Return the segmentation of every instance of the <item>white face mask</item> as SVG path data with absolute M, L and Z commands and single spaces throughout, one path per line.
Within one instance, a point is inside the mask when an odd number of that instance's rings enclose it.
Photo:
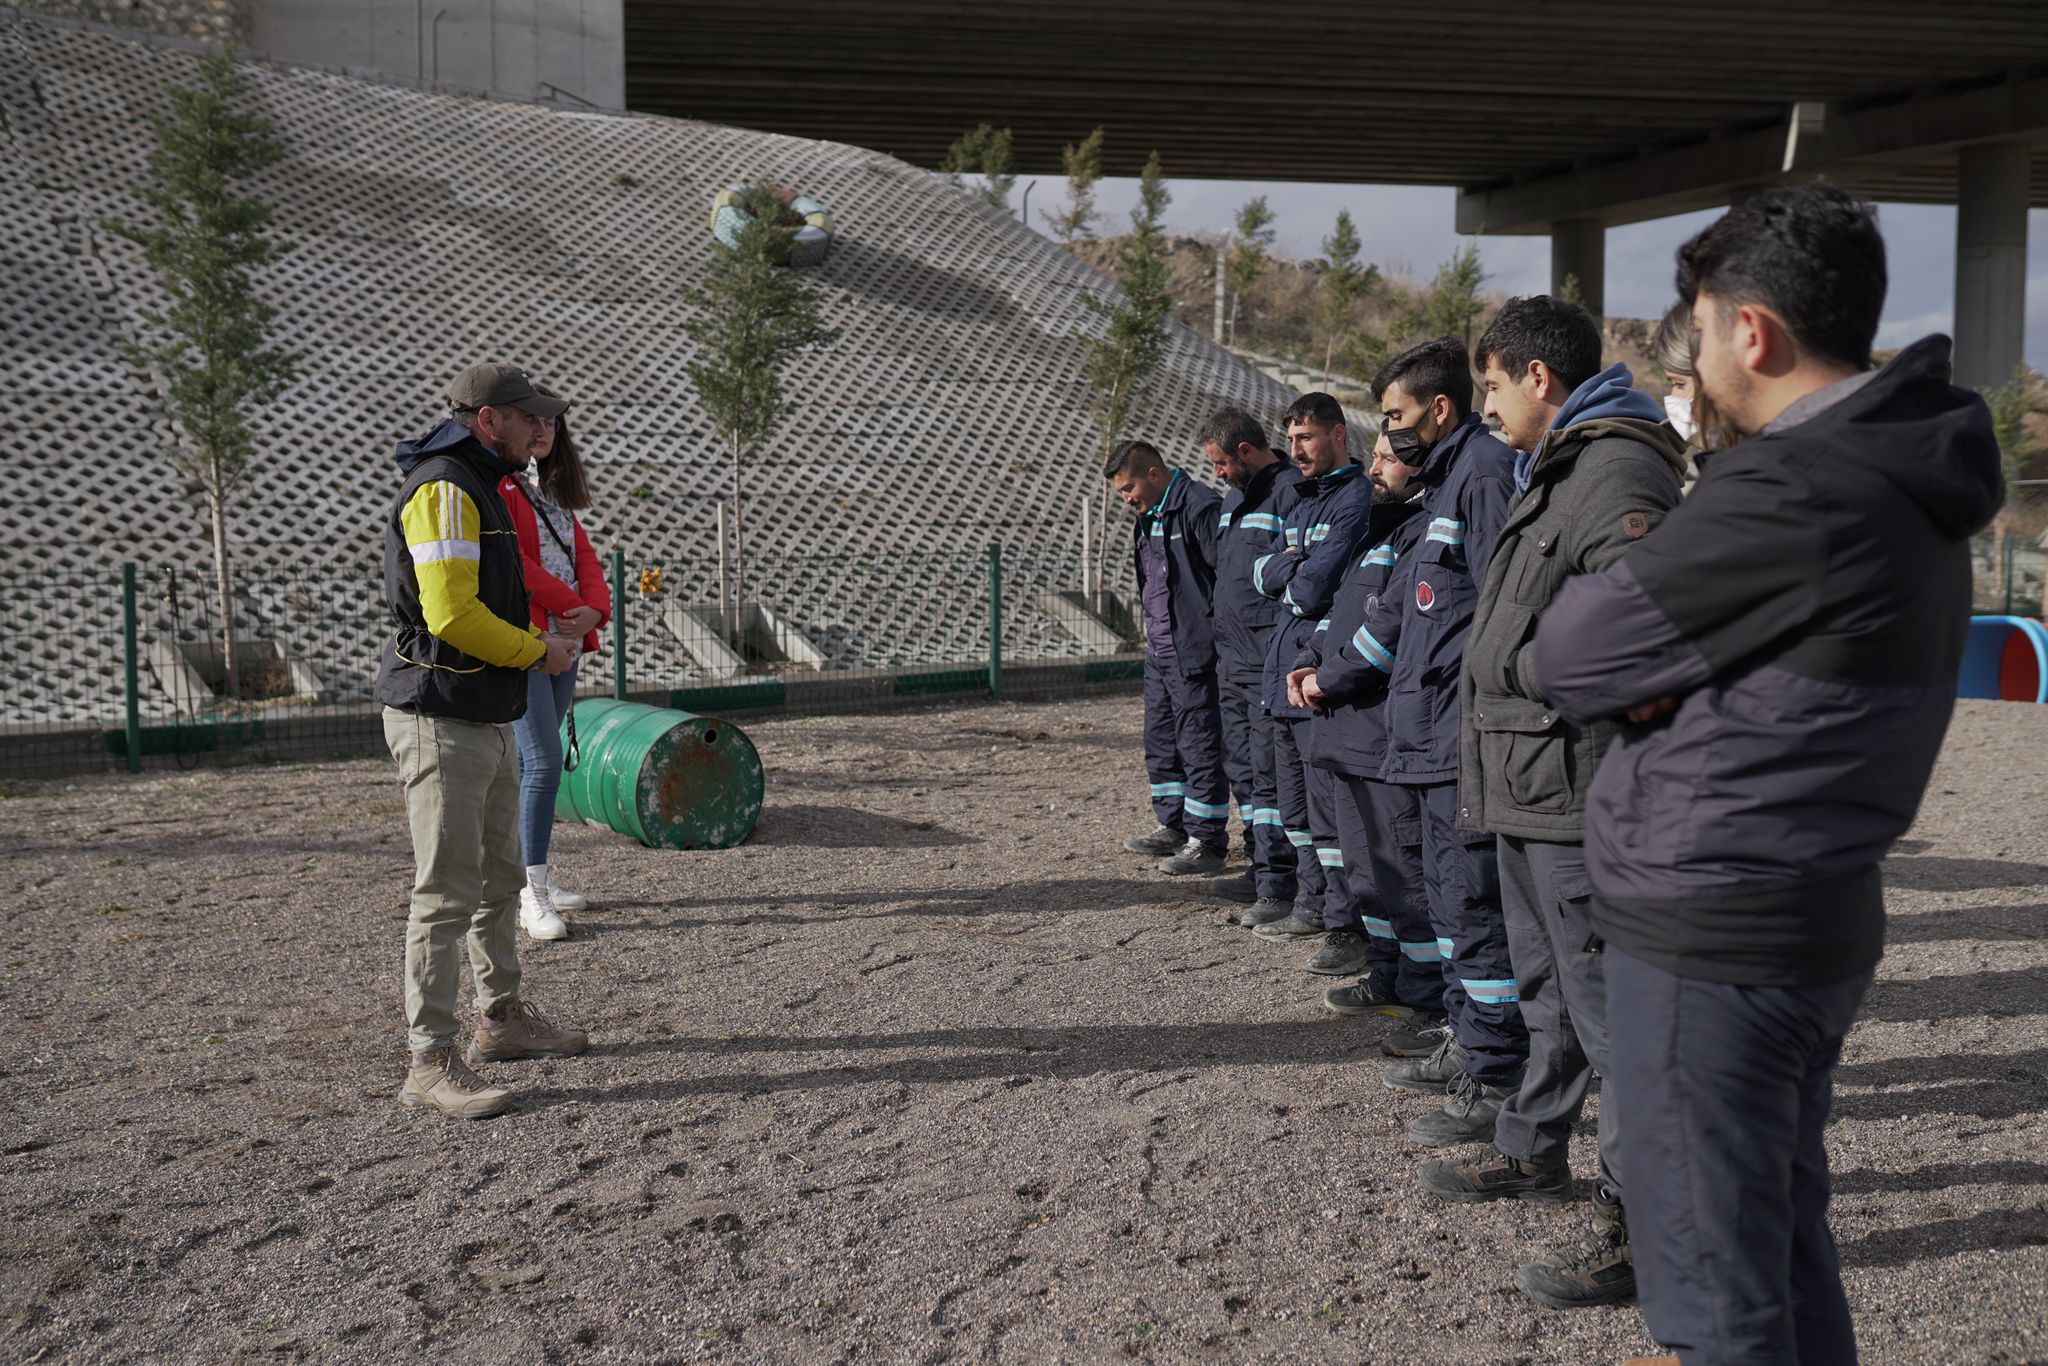
M 1664 400 L 1664 404 L 1669 422 L 1683 439 L 1690 442 L 1696 434 L 1696 426 L 1691 402 L 1674 395 L 1667 395 Z

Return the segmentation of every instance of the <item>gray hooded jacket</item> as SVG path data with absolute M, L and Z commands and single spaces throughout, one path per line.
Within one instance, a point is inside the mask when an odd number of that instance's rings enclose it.
M 1525 661 L 1540 614 L 1572 576 L 1601 572 L 1656 526 L 1679 500 L 1685 460 L 1683 440 L 1665 422 L 1657 402 L 1633 388 L 1627 367 L 1616 365 L 1588 380 L 1575 391 L 1526 465 L 1527 487 L 1513 505 L 1491 558 L 1465 655 L 1461 681 L 1459 781 L 1461 827 L 1532 839 L 1577 843 L 1582 837 L 1588 786 L 1617 726 L 1607 719 L 1581 723 L 1561 714 L 1537 685 Z

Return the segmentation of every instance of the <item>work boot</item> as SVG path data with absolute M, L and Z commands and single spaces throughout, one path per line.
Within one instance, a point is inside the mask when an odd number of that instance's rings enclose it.
M 1420 1117 L 1410 1123 L 1406 1132 L 1410 1140 L 1424 1146 L 1438 1147 L 1466 1143 L 1490 1142 L 1494 1139 L 1496 1119 L 1503 1104 L 1514 1095 L 1517 1085 L 1499 1085 L 1481 1082 L 1466 1073 L 1451 1081 L 1448 1100 L 1443 1108 Z
M 1123 847 L 1133 853 L 1157 856 L 1172 854 L 1181 848 L 1186 837 L 1180 832 L 1161 825 L 1145 835 L 1128 837 L 1123 842 Z
M 1605 1304 L 1634 1296 L 1636 1287 L 1624 1208 L 1617 1202 L 1600 1198 L 1604 1192 L 1596 1189 L 1592 1207 L 1592 1228 L 1578 1239 L 1555 1252 L 1519 1268 L 1514 1283 L 1529 1296 L 1550 1307 L 1561 1310 Z
M 1322 999 L 1324 1008 L 1336 1014 L 1349 1016 L 1375 1014 L 1405 1020 L 1415 1016 L 1415 1011 L 1384 991 L 1372 977 L 1366 976 L 1348 986 L 1332 988 L 1325 992 Z M 1433 1052 L 1438 1039 L 1431 1037 L 1429 1050 Z
M 1425 1058 L 1434 1054 L 1451 1030 L 1444 1014 L 1423 1009 L 1413 1011 L 1410 1023 L 1390 1031 L 1381 1041 L 1381 1053 L 1394 1058 Z
M 495 1007 L 496 1019 L 488 1015 L 481 1020 L 471 1042 L 468 1055 L 471 1062 L 512 1060 L 538 1056 L 570 1056 L 582 1053 L 587 1046 L 587 1034 L 583 1031 L 556 1024 L 528 1000 L 514 1000 Z
M 557 941 L 569 939 L 571 930 L 559 912 L 550 886 L 545 883 L 537 884 L 530 881 L 520 892 L 520 923 L 529 938 L 540 941 Z
M 1215 874 L 1225 866 L 1226 856 L 1221 848 L 1204 844 L 1190 836 L 1176 853 L 1159 861 L 1159 870 L 1170 875 L 1183 876 Z
M 1261 897 L 1243 910 L 1237 919 L 1238 926 L 1256 931 L 1260 927 L 1290 917 L 1294 908 L 1291 902 L 1275 897 Z
M 495 1116 L 507 1110 L 514 1103 L 511 1091 L 489 1084 L 467 1066 L 451 1042 L 412 1059 L 399 1097 L 403 1106 L 433 1110 L 447 1116 L 473 1119 Z
M 1447 1025 L 1439 1044 L 1426 1058 L 1391 1063 L 1383 1072 L 1383 1080 L 1389 1086 L 1424 1093 L 1446 1093 L 1458 1078 L 1464 1077 L 1467 1054 Z
M 1251 904 L 1259 900 L 1253 872 L 1248 869 L 1240 874 L 1215 880 L 1210 887 L 1211 893 L 1226 900 L 1242 904 Z
M 1561 1203 L 1570 1199 L 1573 1185 L 1568 1167 L 1563 1163 L 1547 1166 L 1524 1162 L 1491 1149 L 1481 1157 L 1460 1161 L 1444 1159 L 1430 1161 L 1423 1166 L 1417 1179 L 1424 1190 L 1446 1202 L 1463 1203 L 1503 1199 L 1515 1199 L 1537 1203 Z
M 1261 925 L 1254 930 L 1255 935 L 1263 939 L 1285 942 L 1319 935 L 1323 932 L 1319 920 L 1311 921 L 1302 915 L 1303 907 L 1297 902 L 1290 909 L 1290 914 Z
M 1369 960 L 1368 945 L 1365 935 L 1356 931 L 1338 930 L 1327 933 L 1320 949 L 1304 966 L 1312 974 L 1340 976 L 1358 972 L 1366 966 Z

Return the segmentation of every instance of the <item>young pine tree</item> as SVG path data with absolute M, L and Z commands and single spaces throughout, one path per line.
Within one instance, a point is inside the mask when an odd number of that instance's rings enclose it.
M 1227 329 L 1229 345 L 1235 346 L 1238 321 L 1243 298 L 1256 288 L 1266 267 L 1275 237 L 1274 216 L 1264 196 L 1258 196 L 1243 205 L 1236 216 L 1226 271 L 1226 282 L 1231 292 Z
M 966 188 L 962 175 L 979 175 L 980 182 L 973 191 L 993 207 L 1007 210 L 1007 199 L 1016 179 L 1013 168 L 1013 137 L 1010 128 L 996 129 L 985 123 L 955 139 L 939 168 L 956 187 Z
M 1323 370 L 1323 384 L 1328 385 L 1333 359 L 1339 347 L 1348 343 L 1353 329 L 1356 304 L 1379 279 L 1378 268 L 1358 262 L 1361 243 L 1348 210 L 1339 210 L 1332 235 L 1323 240 L 1325 267 L 1321 283 L 1321 296 L 1318 322 L 1326 337 L 1326 352 Z
M 1461 337 L 1469 352 L 1474 324 L 1485 308 L 1478 291 L 1488 276 L 1480 264 L 1477 244 L 1468 243 L 1457 249 L 1437 271 L 1429 288 L 1418 330 L 1430 336 Z M 1567 285 L 1575 284 L 1575 280 L 1567 279 Z
M 1090 390 L 1087 405 L 1102 441 L 1098 455 L 1104 460 L 1122 436 L 1163 356 L 1171 310 L 1171 272 L 1166 253 L 1164 213 L 1171 200 L 1159 155 L 1154 151 L 1142 170 L 1131 228 L 1118 245 L 1115 264 L 1120 296 L 1108 302 L 1084 293 L 1082 302 L 1105 321 L 1104 336 L 1086 339 L 1084 373 Z M 1104 485 L 1100 524 L 1103 530 L 1097 553 L 1098 579 L 1106 557 L 1108 493 Z
M 1093 193 L 1103 174 L 1104 129 L 1097 127 L 1079 145 L 1067 145 L 1062 152 L 1063 167 L 1067 180 L 1069 199 L 1067 208 L 1050 215 L 1049 222 L 1055 236 L 1065 244 L 1094 240 L 1093 226 L 1097 216 Z
M 232 567 L 226 534 L 232 502 L 246 483 L 255 448 L 248 415 L 291 383 L 298 355 L 267 345 L 276 310 L 253 293 L 253 273 L 290 249 L 267 234 L 272 212 L 262 200 L 242 191 L 244 182 L 282 157 L 271 121 L 239 110 L 247 91 L 231 51 L 215 50 L 201 57 L 197 88 L 168 87 L 171 113 L 150 117 L 157 140 L 140 193 L 151 214 L 145 224 L 106 223 L 107 231 L 140 245 L 165 297 L 164 307 L 142 311 L 148 325 L 143 339 L 126 348 L 133 363 L 151 373 L 180 439 L 173 464 L 208 507 L 223 655 L 225 696 L 240 695 L 240 666 L 233 625 Z
M 2004 385 L 1980 390 L 1990 410 L 1995 437 L 2000 450 L 2008 495 L 1993 523 L 1992 529 L 2000 567 L 2000 594 L 2009 598 L 2011 591 L 2011 561 L 2005 553 L 2006 540 L 2010 533 L 2014 508 L 2012 483 L 2023 475 L 2025 463 L 2033 451 L 2025 427 L 2025 418 L 2032 409 L 2028 369 L 2021 365 Z
M 836 342 L 839 333 L 824 324 L 816 296 L 799 275 L 778 263 L 787 257 L 793 229 L 781 224 L 772 212 L 755 212 L 731 248 L 716 242 L 702 285 L 685 293 L 693 316 L 683 325 L 698 354 L 685 368 L 728 456 L 732 477 L 734 520 L 734 605 L 744 605 L 746 588 L 743 507 L 743 467 L 772 435 L 787 409 L 781 376 L 789 362 L 802 351 Z M 749 203 L 761 198 L 750 190 Z

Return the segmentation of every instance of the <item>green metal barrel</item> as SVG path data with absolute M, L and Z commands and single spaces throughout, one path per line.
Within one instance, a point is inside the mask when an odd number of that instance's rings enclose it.
M 724 849 L 740 844 L 752 833 L 763 805 L 764 777 L 757 750 L 743 732 L 726 721 L 670 709 L 607 699 L 579 699 L 573 708 L 581 757 L 576 769 L 565 774 L 557 796 L 556 816 L 623 833 L 650 847 L 681 849 Z

